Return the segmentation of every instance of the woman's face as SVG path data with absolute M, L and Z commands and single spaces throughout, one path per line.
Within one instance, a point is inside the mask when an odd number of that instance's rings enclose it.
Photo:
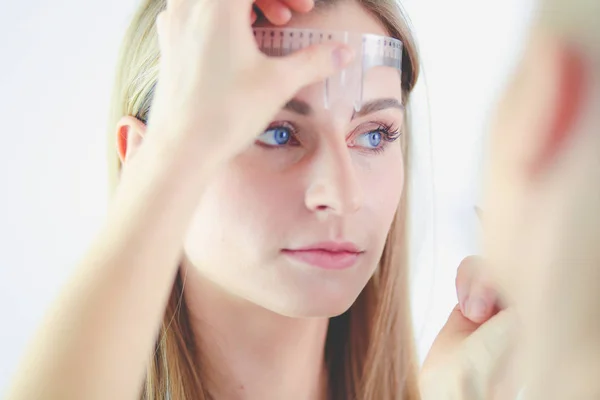
M 380 69 L 366 77 L 364 102 L 373 106 L 363 107 L 364 113 L 354 114 L 350 105 L 327 110 L 323 107 L 322 90 L 313 87 L 302 90 L 288 106 L 280 111 L 254 145 L 229 163 L 210 184 L 198 207 L 185 241 L 186 261 L 193 265 L 203 278 L 231 294 L 283 315 L 297 317 L 329 317 L 343 313 L 351 306 L 377 268 L 389 230 L 401 197 L 404 181 L 403 159 L 400 136 L 404 123 L 399 72 L 391 69 Z M 338 3 L 334 8 L 296 17 L 290 27 L 348 31 L 388 35 L 377 20 L 352 1 Z M 236 111 L 231 109 L 231 118 L 235 118 Z

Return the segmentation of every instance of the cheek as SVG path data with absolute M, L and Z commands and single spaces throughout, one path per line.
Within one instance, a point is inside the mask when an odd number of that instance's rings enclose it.
M 262 262 L 268 249 L 278 250 L 278 242 L 286 233 L 286 226 L 290 226 L 289 220 L 293 214 L 293 207 L 297 207 L 298 199 L 302 199 L 301 193 L 287 182 L 277 178 L 280 174 L 273 174 L 248 164 L 240 157 L 225 168 L 213 181 L 204 194 L 195 214 L 187 239 L 186 252 L 197 254 L 196 261 L 209 263 L 240 262 L 229 258 L 235 254 L 247 264 Z
M 363 207 L 366 215 L 370 218 L 369 224 L 377 224 L 377 231 L 386 236 L 390 225 L 397 210 L 403 193 L 405 181 L 405 173 L 402 154 L 400 147 L 397 142 L 392 149 L 388 149 L 385 153 L 369 161 L 368 168 L 359 168 L 359 179 L 364 191 L 364 203 Z
M 186 239 L 186 253 L 194 265 L 210 267 L 215 265 L 234 264 L 250 267 L 262 265 L 278 255 L 281 247 L 292 242 L 300 236 L 306 236 L 316 227 L 311 224 L 310 212 L 306 208 L 302 169 L 292 172 L 282 173 L 271 163 L 264 164 L 264 158 L 243 155 L 227 166 L 213 181 L 206 191 L 198 207 Z M 356 155 L 354 162 L 357 179 L 363 193 L 363 205 L 356 215 L 348 216 L 348 228 L 353 231 L 352 236 L 361 236 L 360 231 L 369 237 L 368 241 L 377 248 L 382 248 L 403 192 L 404 182 L 404 170 L 400 146 L 395 144 L 380 155 Z

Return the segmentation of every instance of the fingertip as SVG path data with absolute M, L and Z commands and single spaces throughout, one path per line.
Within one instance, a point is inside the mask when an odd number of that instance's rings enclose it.
M 472 255 L 463 259 L 458 268 L 456 273 L 455 282 L 457 297 L 460 303 L 464 305 L 468 296 L 473 290 L 478 288 L 483 282 L 481 277 L 484 261 L 480 256 Z
M 497 296 L 493 293 L 488 291 L 481 294 L 477 294 L 471 293 L 468 298 L 465 305 L 465 316 L 474 322 L 480 324 L 485 322 L 491 318 L 497 313 L 498 307 Z
M 256 2 L 256 6 L 261 12 L 268 21 L 274 25 L 278 26 L 287 24 L 291 20 L 292 16 L 292 11 L 288 5 L 280 1 L 266 0 L 261 0 Z
M 334 65 L 336 69 L 341 69 L 345 67 L 351 63 L 354 59 L 355 53 L 353 49 L 345 45 L 342 45 L 335 48 L 333 52 L 333 57 Z
M 459 302 L 458 306 L 457 306 L 461 313 L 466 317 L 467 313 L 466 307 L 468 299 L 468 298 L 466 295 L 462 296 L 459 292 L 458 298 L 459 296 Z
M 296 11 L 301 13 L 305 13 L 309 12 L 314 8 L 315 4 L 314 0 L 299 0 L 291 1 L 293 0 L 288 0 L 287 3 L 291 5 L 289 6 L 292 8 Z
M 280 17 L 281 24 L 285 24 L 289 22 L 291 20 L 292 16 L 292 12 L 289 8 L 285 7 L 283 7 L 280 12 L 279 18 Z

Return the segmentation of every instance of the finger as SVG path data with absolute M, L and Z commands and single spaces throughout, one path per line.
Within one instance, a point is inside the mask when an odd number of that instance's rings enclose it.
M 222 24 L 237 27 L 242 27 L 247 26 L 248 16 L 252 16 L 252 12 L 254 8 L 254 0 L 221 0 L 217 1 L 211 0 L 188 0 L 187 2 L 190 10 L 188 14 L 192 13 L 198 16 L 198 21 L 202 21 L 208 18 L 212 20 L 218 21 Z
M 328 43 L 326 44 L 314 45 L 298 51 L 288 56 L 280 58 L 271 58 L 268 60 L 271 64 L 269 82 L 276 86 L 271 89 L 280 92 L 282 96 L 288 99 L 292 98 L 298 91 L 304 87 L 314 83 L 320 82 L 348 66 L 355 59 L 355 54 L 354 50 L 343 44 Z M 277 79 L 272 79 L 274 75 Z
M 522 392 L 526 379 L 522 361 L 517 355 L 517 349 L 513 348 L 514 344 L 511 344 L 511 347 L 506 356 L 507 360 L 499 368 L 499 370 L 491 380 L 489 384 L 490 388 L 489 393 L 490 400 L 504 400 L 509 399 L 520 400 L 524 400 L 523 395 L 518 393 Z
M 478 398 L 488 398 L 488 394 L 493 384 L 497 384 L 500 376 L 505 375 L 506 368 L 513 355 L 514 346 L 518 327 L 516 317 L 513 310 L 504 310 L 482 325 L 463 342 L 460 357 L 461 363 L 468 376 L 475 376 L 479 379 L 471 379 L 472 390 L 480 395 Z
M 482 323 L 486 321 L 494 315 L 498 311 L 499 307 L 498 295 L 492 283 L 482 278 L 481 279 L 477 279 L 472 283 L 465 306 L 465 316 L 476 323 Z
M 457 271 L 456 284 L 457 295 L 463 315 L 476 323 L 483 323 L 493 316 L 497 310 L 496 305 L 498 298 L 495 286 L 489 277 L 485 268 L 485 261 L 480 257 L 474 255 L 463 260 Z
M 458 300 L 461 307 L 461 311 L 465 314 L 466 301 L 475 275 L 484 261 L 478 256 L 471 256 L 464 259 L 458 267 L 455 282 Z
M 442 329 L 440 331 L 432 345 L 422 368 L 423 372 L 429 369 L 435 369 L 442 361 L 442 360 L 455 353 L 463 341 L 479 328 L 479 325 L 474 323 L 463 315 L 458 304 L 451 313 Z
M 480 325 L 475 323 L 464 316 L 457 305 L 451 313 L 444 326 L 438 335 L 436 342 L 442 343 L 440 347 L 448 346 L 449 347 L 454 347 L 478 329 Z
M 308 12 L 312 10 L 314 6 L 314 0 L 283 0 L 284 3 L 292 10 L 297 12 L 304 13 Z
M 288 23 L 292 17 L 292 13 L 289 6 L 277 0 L 256 0 L 256 4 L 263 14 L 268 21 L 275 25 L 282 25 Z

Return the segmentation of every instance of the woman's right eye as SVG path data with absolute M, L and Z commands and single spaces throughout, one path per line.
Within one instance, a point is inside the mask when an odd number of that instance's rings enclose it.
M 264 145 L 268 147 L 282 147 L 291 144 L 295 141 L 293 129 L 289 127 L 285 126 L 273 126 L 268 129 L 261 135 L 257 138 L 257 142 Z

